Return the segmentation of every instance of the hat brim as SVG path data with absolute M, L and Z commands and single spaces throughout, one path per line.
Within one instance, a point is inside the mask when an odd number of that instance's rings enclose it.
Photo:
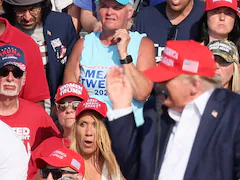
M 45 1 L 43 0 L 3 0 L 9 4 L 17 6 L 26 6 L 35 4 Z
M 134 5 L 132 1 L 130 0 L 116 0 L 116 2 L 118 2 L 120 4 L 125 5 L 129 4 Z M 95 3 L 97 3 L 101 0 L 95 0 Z
M 218 8 L 225 7 L 229 8 L 233 10 L 238 14 L 239 13 L 236 8 L 235 10 L 231 5 L 231 3 L 228 4 L 226 1 L 221 2 L 223 1 L 219 1 L 219 3 L 217 3 L 213 6 L 215 7 L 205 9 L 205 13 L 206 11 L 210 11 Z
M 105 118 L 106 118 L 106 114 L 99 110 L 94 108 L 85 108 L 80 111 L 76 112 L 76 117 L 79 117 L 83 112 L 90 111 L 94 111 L 98 113 L 104 117 Z
M 4 63 L 2 67 L 4 67 L 10 65 L 14 66 L 18 68 L 22 71 L 25 72 L 26 70 L 26 66 L 22 63 L 9 61 L 9 62 Z
M 224 55 L 220 54 L 222 53 L 213 52 L 214 57 L 215 56 L 218 56 L 224 59 L 226 62 L 231 63 L 236 62 L 234 60 L 230 61 L 225 58 Z
M 59 159 L 54 157 L 55 156 L 47 156 L 49 157 L 45 157 L 37 158 L 35 161 L 36 167 L 39 169 L 45 168 L 48 165 L 50 165 L 54 167 L 70 167 L 64 163 Z
M 129 4 L 133 5 L 132 1 L 130 0 L 116 0 L 119 4 L 126 5 L 129 3 Z
M 82 101 L 85 99 L 78 96 L 74 93 L 67 93 L 63 95 L 57 99 L 55 99 L 55 102 L 58 102 L 62 99 L 66 97 L 76 97 L 80 99 Z
M 181 74 L 180 72 L 176 72 L 172 71 L 165 67 L 165 65 L 163 65 L 160 61 L 159 65 L 152 68 L 148 69 L 143 72 L 146 77 L 154 82 L 164 82 L 172 79 Z

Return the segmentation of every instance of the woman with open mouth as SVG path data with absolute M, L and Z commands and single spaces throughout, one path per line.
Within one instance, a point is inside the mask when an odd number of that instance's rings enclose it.
M 89 98 L 87 101 L 81 102 L 78 106 L 76 110 L 76 120 L 75 124 L 73 128 L 73 134 L 71 142 L 70 148 L 81 154 L 85 161 L 85 173 L 84 180 L 119 180 L 124 179 L 121 174 L 118 164 L 114 155 L 111 148 L 111 142 L 106 128 L 103 121 L 107 114 L 107 108 L 106 104 L 94 98 Z

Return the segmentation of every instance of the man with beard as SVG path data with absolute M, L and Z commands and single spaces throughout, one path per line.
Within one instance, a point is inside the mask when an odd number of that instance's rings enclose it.
M 55 12 L 51 11 L 51 4 L 50 0 L 4 0 L 3 5 L 5 12 L 5 16 L 9 21 L 13 25 L 24 32 L 32 37 L 36 42 L 39 46 L 40 50 L 42 54 L 42 59 L 45 69 L 49 87 L 50 91 L 51 101 L 45 101 L 45 107 L 49 113 L 54 103 L 54 97 L 56 93 L 58 86 L 62 84 L 63 73 L 67 59 L 71 52 L 72 48 L 76 41 L 78 37 L 74 26 L 72 20 L 70 16 L 64 13 Z
M 13 46 L 15 46 L 19 48 L 24 52 L 26 69 L 26 81 L 19 95 L 19 97 L 20 97 L 26 100 L 43 105 L 44 100 L 50 98 L 48 85 L 44 70 L 44 68 L 42 62 L 41 54 L 39 50 L 38 46 L 31 37 L 30 37 L 13 26 L 4 18 L 0 18 L 0 46 L 8 45 L 9 44 Z
M 184 40 L 195 39 L 198 34 L 198 22 L 204 12 L 204 2 L 201 2 L 201 0 L 166 0 L 166 2 L 163 2 L 156 5 L 147 7 L 141 10 L 135 19 L 132 27 L 132 31 L 137 31 L 141 33 L 146 33 L 150 39 L 154 42 L 154 45 L 156 49 L 156 61 L 159 62 L 162 56 L 162 52 L 164 49 L 167 40 Z
M 47 114 L 42 107 L 34 103 L 25 100 L 18 97 L 19 93 L 21 90 L 25 82 L 26 72 L 25 60 L 24 55 L 22 50 L 17 47 L 9 45 L 5 45 L 0 47 L 0 119 L 11 127 L 16 133 L 23 142 L 26 148 L 28 155 L 30 156 L 32 151 L 45 139 L 59 134 L 59 132 L 52 120 Z

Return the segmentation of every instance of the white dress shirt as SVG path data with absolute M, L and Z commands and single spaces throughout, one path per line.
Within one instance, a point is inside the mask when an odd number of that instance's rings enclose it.
M 172 109 L 168 109 L 169 116 L 176 121 L 171 133 L 170 137 L 168 141 L 167 148 L 164 157 L 159 176 L 158 180 L 182 180 L 184 177 L 191 151 L 200 122 L 201 118 L 203 114 L 207 103 L 210 97 L 214 90 L 215 89 L 210 89 L 197 98 L 193 101 L 187 104 L 181 113 L 177 112 Z M 107 114 L 108 120 L 112 121 L 119 118 L 129 114 L 132 112 L 132 107 L 127 108 L 115 110 L 109 110 Z
M 191 152 L 192 147 L 195 139 L 200 122 L 202 116 L 207 103 L 213 91 L 213 88 L 204 93 L 193 101 L 187 104 L 183 109 L 182 113 L 177 112 L 171 109 L 168 109 L 169 116 L 176 121 L 171 133 L 170 137 L 168 141 L 167 148 L 164 157 L 159 176 L 158 180 L 183 180 L 184 176 L 187 166 Z

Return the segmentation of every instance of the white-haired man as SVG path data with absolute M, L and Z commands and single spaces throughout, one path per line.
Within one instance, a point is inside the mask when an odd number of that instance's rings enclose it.
M 122 74 L 121 69 L 115 67 L 108 73 L 107 80 L 108 93 L 113 104 L 113 111 L 108 112 L 109 120 L 107 124 L 112 143 L 113 150 L 121 168 L 123 175 L 129 180 L 137 179 L 144 180 L 148 179 L 161 180 L 185 180 L 196 179 L 200 180 L 213 179 L 240 179 L 240 118 L 240 113 L 238 109 L 240 104 L 240 96 L 225 89 L 216 88 L 220 85 L 219 79 L 215 77 L 215 73 L 216 67 L 213 55 L 208 48 L 194 41 L 168 41 L 165 49 L 163 53 L 163 58 L 158 66 L 145 71 L 145 75 L 160 86 L 165 86 L 168 91 L 168 96 L 164 102 L 163 112 L 161 116 L 161 120 L 156 120 L 156 114 L 161 111 L 156 111 L 155 104 L 156 97 L 152 97 L 145 105 L 144 114 L 145 124 L 141 127 L 137 129 L 131 111 L 131 105 L 132 91 L 127 79 Z
M 10 45 L 0 46 L 0 119 L 11 127 L 16 133 L 23 142 L 26 148 L 28 155 L 44 140 L 49 137 L 60 134 L 51 118 L 40 106 L 31 102 L 25 100 L 18 97 L 19 93 L 24 85 L 26 76 L 25 69 L 26 71 L 25 59 L 23 51 L 17 47 Z

